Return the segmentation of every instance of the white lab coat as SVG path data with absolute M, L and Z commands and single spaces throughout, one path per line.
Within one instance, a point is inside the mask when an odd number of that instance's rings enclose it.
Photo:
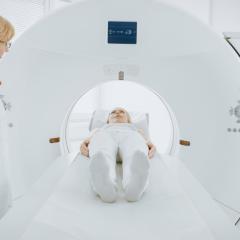
M 7 134 L 6 117 L 6 113 L 4 108 L 1 102 L 0 103 L 0 220 L 4 215 L 8 209 L 11 204 L 11 195 L 10 186 L 7 175 L 7 155 Z

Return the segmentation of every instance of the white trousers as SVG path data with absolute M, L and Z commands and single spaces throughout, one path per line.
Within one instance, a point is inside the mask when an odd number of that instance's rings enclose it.
M 118 153 L 122 161 L 123 177 L 122 181 L 123 189 L 126 189 L 129 185 L 128 198 L 129 201 L 137 201 L 145 190 L 147 185 L 149 173 L 149 168 L 150 166 L 148 156 L 148 148 L 142 135 L 138 131 L 125 127 L 121 128 L 117 127 L 117 128 L 112 127 L 110 128 L 101 129 L 95 133 L 91 139 L 89 146 L 90 165 L 90 173 L 93 189 L 101 196 L 98 190 L 101 186 L 94 186 L 100 184 L 99 181 L 107 187 L 107 185 L 116 184 L 116 160 Z M 101 174 L 106 178 L 103 182 L 100 175 Z M 101 161 L 104 161 L 105 167 L 102 168 Z M 112 197 L 110 201 L 114 201 L 115 197 Z M 91 167 L 94 163 L 97 167 Z M 104 156 L 104 160 L 100 159 Z M 140 159 L 134 159 L 135 158 L 142 158 Z M 98 176 L 96 181 L 96 175 Z M 114 191 L 112 187 L 112 192 Z

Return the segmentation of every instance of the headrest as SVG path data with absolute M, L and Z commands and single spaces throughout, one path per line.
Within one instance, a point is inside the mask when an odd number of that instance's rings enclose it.
M 149 139 L 149 114 L 147 113 L 136 112 L 132 112 L 130 111 L 129 113 L 131 118 L 132 124 L 134 124 L 135 125 L 137 129 L 142 129 L 147 139 Z M 112 111 L 108 110 L 95 110 L 92 115 L 89 126 L 89 131 L 91 131 L 96 128 L 100 128 L 106 124 L 109 114 Z

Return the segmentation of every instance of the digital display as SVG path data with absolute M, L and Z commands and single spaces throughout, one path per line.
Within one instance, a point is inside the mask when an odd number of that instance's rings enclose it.
M 137 42 L 137 22 L 127 22 L 113 21 L 109 21 L 108 24 L 108 43 L 113 44 L 136 44 Z

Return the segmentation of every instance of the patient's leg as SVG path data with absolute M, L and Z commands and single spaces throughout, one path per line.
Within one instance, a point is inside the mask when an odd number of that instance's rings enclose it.
M 148 148 L 143 137 L 139 133 L 131 131 L 125 139 L 120 145 L 119 148 L 120 154 L 122 158 L 123 163 L 123 187 L 125 191 L 125 196 L 126 200 L 131 201 L 136 201 L 140 199 L 146 188 L 148 183 L 150 163 L 148 157 Z
M 108 202 L 114 202 L 117 196 L 116 187 L 116 172 L 115 168 L 116 164 L 116 156 L 118 148 L 117 145 L 110 135 L 103 130 L 98 131 L 100 132 L 95 133 L 90 142 L 89 148 L 90 164 L 90 180 L 94 191 L 100 196 L 103 201 Z

